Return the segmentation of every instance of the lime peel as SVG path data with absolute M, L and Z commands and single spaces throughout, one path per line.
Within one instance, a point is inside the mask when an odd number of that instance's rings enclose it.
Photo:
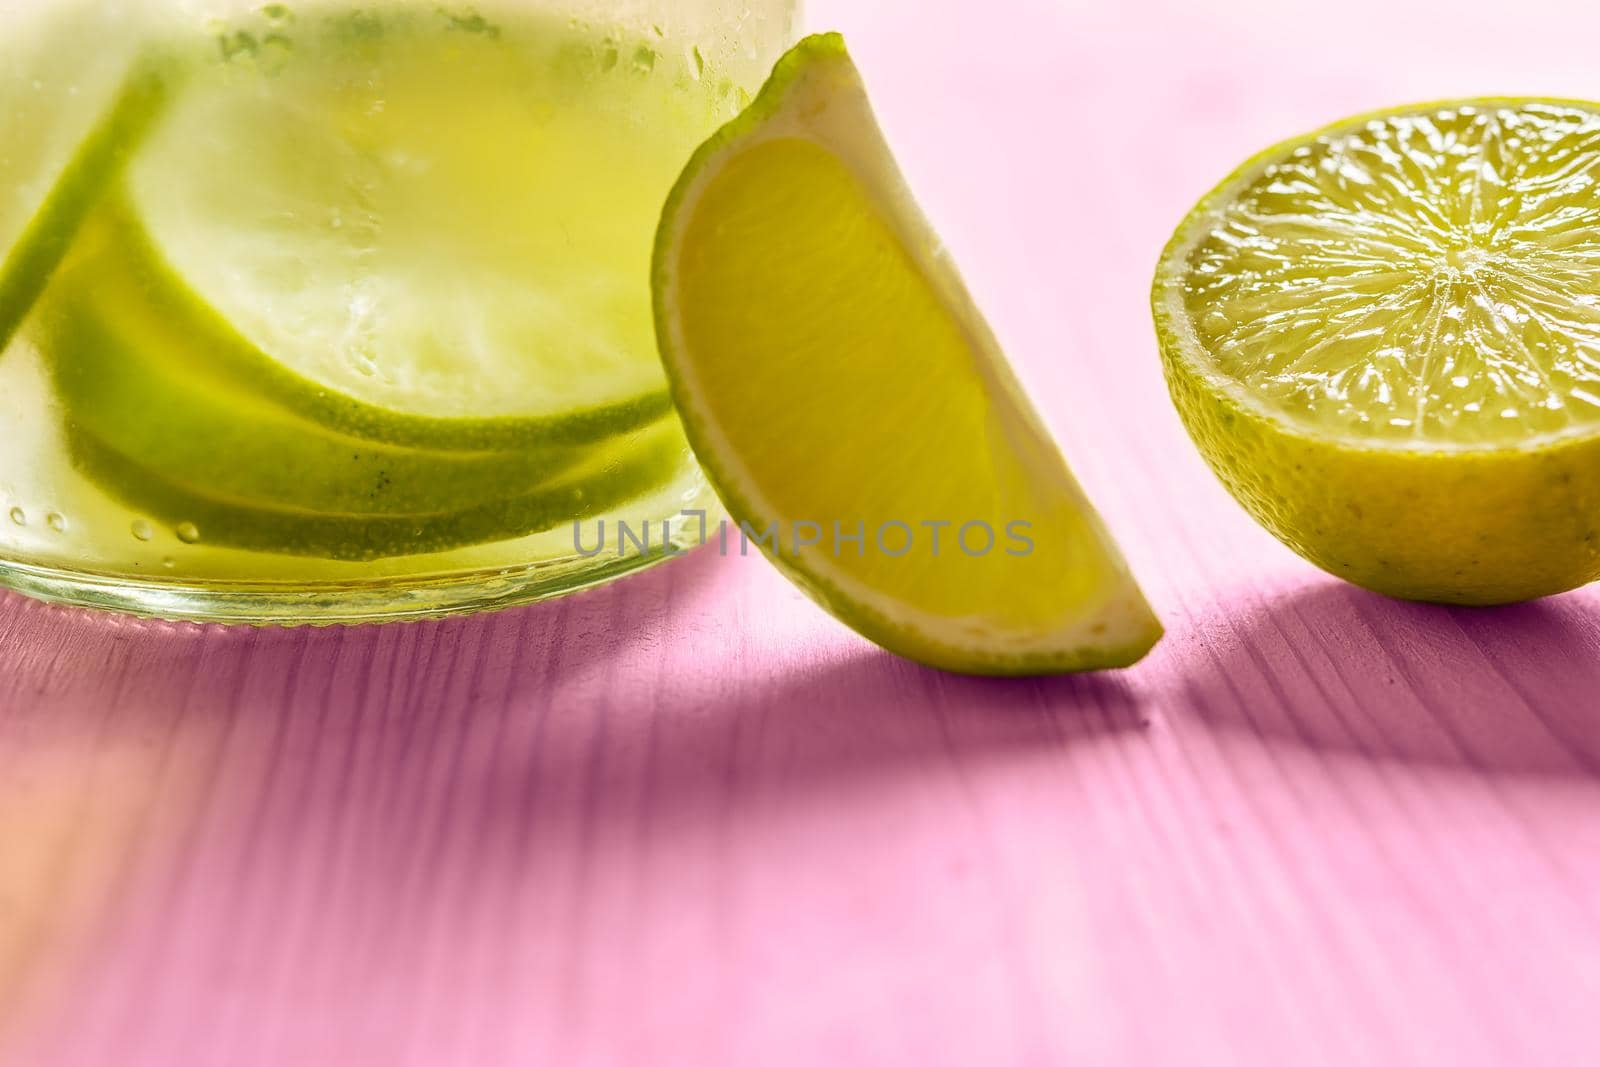
M 168 107 L 181 67 L 161 50 L 152 50 L 134 61 L 112 103 L 69 160 L 46 197 L 0 265 L 0 353 L 4 352 L 31 312 L 74 243 L 86 219 L 118 179 L 138 147 Z
M 270 506 L 259 501 L 225 496 L 184 484 L 140 464 L 81 427 L 69 429 L 66 442 L 73 462 L 125 505 L 168 522 L 193 524 L 204 544 L 345 562 L 363 562 L 447 551 L 536 534 L 599 515 L 666 482 L 683 461 L 675 428 L 664 422 L 596 450 L 557 477 L 532 488 L 451 512 L 401 515 L 340 514 Z
M 265 400 L 193 372 L 184 362 L 164 358 L 177 346 L 194 343 L 195 336 L 133 334 L 108 328 L 88 300 L 64 301 L 48 342 L 57 390 L 77 426 L 176 482 L 244 498 L 318 511 L 388 515 L 463 508 L 522 492 L 559 476 L 583 457 L 580 449 L 526 448 L 501 452 L 448 452 L 405 448 L 333 433 Z

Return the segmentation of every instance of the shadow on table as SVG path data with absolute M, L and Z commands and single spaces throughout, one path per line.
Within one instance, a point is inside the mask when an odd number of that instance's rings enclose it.
M 859 642 L 823 643 L 834 659 L 764 675 L 757 661 L 732 671 L 723 629 L 695 630 L 695 620 L 711 616 L 707 601 L 735 565 L 703 553 L 578 596 L 493 615 L 383 627 L 257 630 L 144 621 L 0 596 L 0 726 L 21 724 L 54 735 L 60 748 L 89 750 L 127 736 L 153 739 L 226 734 L 210 758 L 266 770 L 261 803 L 297 810 L 304 777 L 345 772 L 366 779 L 328 785 L 339 796 L 371 789 L 405 798 L 435 790 L 466 791 L 487 806 L 524 804 L 530 791 L 553 796 L 594 787 L 597 774 L 617 794 L 646 789 L 657 807 L 702 795 L 710 782 L 760 774 L 789 791 L 889 776 L 918 765 L 978 761 L 1005 750 L 1045 752 L 1145 726 L 1136 693 L 1117 675 L 1035 680 L 959 678 L 918 667 Z M 252 775 L 236 770 L 241 792 Z
M 1453 767 L 1489 774 L 1600 778 L 1600 619 L 1587 592 L 1502 608 L 1453 608 L 1394 601 L 1345 584 L 1319 584 L 1270 601 L 1254 610 L 1231 610 L 1205 629 L 1204 651 L 1196 653 L 1177 688 L 1181 702 L 1208 725 L 1253 733 L 1271 741 L 1362 758 Z
M 568 933 L 627 919 L 616 896 L 634 883 L 677 877 L 681 901 L 701 898 L 697 881 L 731 869 L 730 850 L 752 851 L 776 877 L 818 829 L 859 823 L 869 840 L 900 841 L 909 798 L 933 792 L 939 819 L 982 820 L 986 790 L 1031 779 L 1027 770 L 1105 758 L 1097 747 L 1145 726 L 1137 698 L 1124 677 L 1002 681 L 952 677 L 914 666 L 853 639 L 820 631 L 805 656 L 773 657 L 768 630 L 749 642 L 717 610 L 763 609 L 762 593 L 728 589 L 738 565 L 706 553 L 573 598 L 489 616 L 391 627 L 262 631 L 143 622 L 0 597 L 0 825 L 11 799 L 26 805 L 29 838 L 42 842 L 21 915 L 48 915 L 58 931 L 38 956 L 60 961 L 61 979 L 29 978 L 32 988 L 80 990 L 99 969 L 120 966 L 115 983 L 170 989 L 186 975 L 222 975 L 239 984 L 293 960 L 295 989 L 327 1004 L 437 963 L 443 941 L 500 956 L 496 968 L 560 949 Z M 56 877 L 54 858 L 72 848 L 95 861 L 69 877 Z M 65 994 L 47 1009 L 68 1016 L 74 1005 Z
M 48 604 L 0 590 L 0 713 L 9 710 L 5 700 L 34 699 L 44 705 L 65 703 L 79 696 L 72 686 L 92 675 L 113 685 L 125 706 L 121 718 L 132 717 L 140 707 L 168 707 L 192 689 L 196 674 L 223 675 L 244 671 L 290 679 L 333 661 L 369 662 L 387 648 L 402 646 L 409 657 L 439 658 L 441 669 L 451 665 L 438 652 L 455 651 L 493 631 L 518 633 L 551 647 L 569 634 L 602 638 L 584 643 L 584 656 L 597 664 L 663 620 L 670 597 L 686 609 L 703 594 L 717 561 L 704 551 L 684 559 L 572 597 L 494 613 L 382 625 L 287 628 L 175 623 Z M 525 658 L 535 667 L 548 659 L 549 647 L 529 647 Z

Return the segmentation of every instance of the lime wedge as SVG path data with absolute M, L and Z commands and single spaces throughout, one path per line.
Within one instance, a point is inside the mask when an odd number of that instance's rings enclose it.
M 107 110 L 69 160 L 36 213 L 0 263 L 0 353 L 4 352 L 48 285 L 92 210 L 117 180 L 170 101 L 179 68 L 172 59 L 155 51 L 142 55 L 133 64 Z
M 577 34 L 550 19 L 467 32 L 441 12 L 420 8 L 378 13 L 303 14 L 285 28 L 270 64 L 266 44 L 198 74 L 128 170 L 121 243 L 106 254 L 137 264 L 143 289 L 185 319 L 223 322 L 236 341 L 219 355 L 238 384 L 333 429 L 394 444 L 433 448 L 492 449 L 601 439 L 656 420 L 669 409 L 644 286 L 659 203 L 685 155 L 717 115 L 710 93 L 605 71 L 604 58 L 567 47 Z
M 1280 145 L 1247 162 L 1194 208 L 1168 246 L 1156 275 L 1153 303 L 1166 371 L 1179 410 L 1208 462 L 1243 505 L 1282 541 L 1331 572 L 1383 593 L 1414 599 L 1478 604 L 1523 600 L 1569 589 L 1600 577 L 1600 186 L 1600 105 L 1568 101 L 1485 99 L 1423 105 L 1357 117 Z
M 658 236 L 654 273 L 658 338 L 675 400 L 693 446 L 732 515 L 758 536 L 777 565 L 839 619 L 896 653 L 948 670 L 985 674 L 1025 674 L 1121 667 L 1139 660 L 1159 638 L 1160 626 L 1016 381 L 990 331 L 905 187 L 877 126 L 859 76 L 839 35 L 808 38 L 782 60 L 755 103 L 696 153 L 669 199 Z
M 682 438 L 670 421 L 625 436 L 612 446 L 590 450 L 584 460 L 549 482 L 516 495 L 505 496 L 453 512 L 406 515 L 337 514 L 267 506 L 183 484 L 127 456 L 81 426 L 69 428 L 67 440 L 73 464 L 115 498 L 132 508 L 174 526 L 190 526 L 200 544 L 338 561 L 365 562 L 398 556 L 419 556 L 534 534 L 607 512 L 667 482 L 683 463 Z

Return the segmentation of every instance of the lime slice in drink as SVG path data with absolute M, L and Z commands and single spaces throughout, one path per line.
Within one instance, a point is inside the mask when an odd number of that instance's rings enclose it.
M 434 448 L 491 449 L 600 439 L 655 420 L 670 408 L 654 345 L 646 288 L 651 236 L 663 197 L 683 158 L 716 116 L 711 94 L 634 71 L 614 71 L 562 20 L 538 19 L 468 32 L 442 11 L 420 7 L 389 12 L 303 13 L 272 37 L 194 77 L 128 171 L 123 245 L 107 252 L 137 263 L 156 299 L 223 322 L 240 341 L 221 354 L 237 384 L 335 430 L 395 444 Z
M 73 244 L 80 227 L 121 174 L 170 101 L 182 67 L 171 57 L 152 49 L 135 60 L 106 111 L 73 154 L 34 215 L 0 262 L 0 353 L 4 352 L 48 285 Z
M 80 425 L 68 429 L 67 443 L 74 464 L 126 506 L 175 526 L 191 528 L 200 544 L 338 561 L 365 562 L 391 557 L 424 555 L 542 532 L 609 511 L 664 483 L 683 465 L 682 442 L 676 426 L 668 420 L 623 436 L 610 445 L 589 449 L 582 461 L 537 487 L 454 511 L 406 515 L 341 514 L 274 507 L 181 483 L 123 453 Z
M 1160 626 L 1011 372 L 994 338 L 903 184 L 841 38 L 833 35 L 808 38 L 783 59 L 755 103 L 696 153 L 669 200 L 658 235 L 654 279 L 659 341 L 675 399 L 694 448 L 731 513 L 757 536 L 779 567 L 841 619 L 892 651 L 944 669 L 983 674 L 1023 674 L 1119 667 L 1140 659 L 1160 637 Z
M 1378 591 L 1406 598 L 1465 603 L 1510 602 L 1560 592 L 1600 577 L 1600 183 L 1600 104 L 1490 98 L 1412 107 L 1351 119 L 1269 150 L 1243 165 L 1203 200 L 1183 223 L 1162 258 L 1152 296 L 1166 371 L 1179 410 L 1208 462 L 1243 505 L 1283 541 L 1331 572 Z
M 57 394 L 74 426 L 172 480 L 236 498 L 313 511 L 394 514 L 455 510 L 518 494 L 559 476 L 583 455 L 579 448 L 532 447 L 493 453 L 431 451 L 390 445 L 335 433 L 169 354 L 206 343 L 204 335 L 183 331 L 184 323 L 144 316 L 124 318 L 114 330 L 100 320 L 100 308 L 82 301 L 62 301 L 47 337 Z

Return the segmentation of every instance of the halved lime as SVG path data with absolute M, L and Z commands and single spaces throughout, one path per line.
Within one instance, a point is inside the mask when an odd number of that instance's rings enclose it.
M 138 264 L 151 299 L 224 324 L 237 341 L 214 355 L 239 384 L 330 428 L 385 442 L 434 448 L 484 449 L 601 439 L 663 416 L 670 407 L 655 350 L 644 281 L 659 204 L 683 157 L 717 115 L 711 92 L 606 67 L 606 58 L 554 17 L 470 27 L 441 10 L 419 7 L 384 11 L 305 12 L 270 36 L 248 36 L 249 47 L 196 76 L 129 169 L 120 246 L 106 253 Z
M 677 404 L 694 448 L 732 514 L 757 536 L 780 568 L 841 619 L 894 652 L 949 670 L 990 674 L 1042 673 L 1124 666 L 1142 658 L 1162 632 L 1129 572 L 1014 378 L 993 336 L 902 182 L 840 36 L 808 38 L 783 59 L 754 105 L 697 151 L 669 200 L 658 237 L 654 278 L 659 343 Z
M 1573 101 L 1482 99 L 1414 106 L 1351 119 L 1269 150 L 1240 167 L 1192 211 L 1164 252 L 1152 296 L 1167 374 L 1178 407 L 1208 462 L 1249 511 L 1287 544 L 1330 571 L 1374 589 L 1406 598 L 1472 603 L 1513 601 L 1559 592 L 1600 577 L 1600 105 Z

